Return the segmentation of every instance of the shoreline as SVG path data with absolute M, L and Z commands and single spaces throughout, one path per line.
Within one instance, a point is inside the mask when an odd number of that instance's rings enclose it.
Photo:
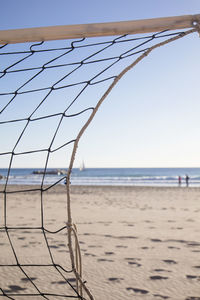
M 74 169 L 71 174 L 70 179 L 71 186 L 72 185 L 116 186 L 138 186 L 142 187 L 146 186 L 165 187 L 175 187 L 179 185 L 180 182 L 183 187 L 187 184 L 186 179 L 186 174 L 189 174 L 189 186 L 194 187 L 200 187 L 200 168 L 86 168 L 83 172 L 78 169 Z M 40 185 L 42 182 L 46 185 L 58 184 L 63 185 L 67 175 L 56 174 L 55 169 L 49 169 L 46 174 L 41 175 L 42 169 L 23 169 L 11 168 L 9 175 L 8 184 L 24 185 Z M 0 173 L 3 177 L 0 181 L 1 184 L 5 184 L 8 174 L 6 169 L 0 169 Z
M 184 189 L 182 188 L 191 189 L 200 189 L 200 186 L 186 186 L 185 184 L 180 186 L 176 185 L 172 186 L 158 185 L 160 186 L 150 185 L 106 185 L 82 184 L 71 184 L 70 187 L 71 189 L 82 188 L 105 189 L 103 188 L 107 189 L 111 188 L 115 189 L 119 188 L 130 189 Z M 7 187 L 26 187 L 30 188 L 34 187 L 36 189 L 40 189 L 41 185 L 37 184 L 7 184 Z M 49 188 L 49 190 L 56 188 L 65 189 L 65 184 L 61 184 L 53 185 L 51 189 L 51 185 L 48 185 L 46 184 L 42 186 L 46 189 Z M 0 182 L 0 187 L 5 187 L 5 184 L 1 184 Z

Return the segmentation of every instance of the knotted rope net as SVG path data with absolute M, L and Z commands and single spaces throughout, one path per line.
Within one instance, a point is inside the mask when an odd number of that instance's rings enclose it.
M 76 227 L 73 223 L 71 211 L 71 201 L 70 180 L 79 141 L 104 100 L 122 77 L 155 49 L 198 31 L 199 27 L 183 32 L 175 32 L 165 31 L 149 35 L 136 36 L 126 35 L 115 37 L 79 39 L 75 40 L 28 43 L 13 45 L 1 45 L 0 50 L 1 67 L 0 74 L 1 83 L 0 100 L 0 163 L 1 169 L 0 192 L 0 298 L 14 299 L 94 299 L 89 289 L 82 273 L 81 254 Z M 18 168 L 27 166 L 40 167 L 40 171 L 36 173 L 38 184 L 26 185 L 23 176 L 20 182 L 16 181 L 15 173 Z M 62 166 L 62 170 L 58 170 L 53 183 L 49 176 L 54 160 Z M 65 190 L 66 199 L 59 197 L 59 190 Z M 55 195 L 53 201 L 48 198 L 50 191 Z

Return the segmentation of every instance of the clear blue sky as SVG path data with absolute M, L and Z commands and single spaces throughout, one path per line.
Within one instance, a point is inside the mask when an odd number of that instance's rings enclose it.
M 200 63 L 200 38 L 196 34 L 156 51 L 122 79 L 103 104 L 97 115 L 81 140 L 77 155 L 75 166 L 79 165 L 83 158 L 87 167 L 200 167 L 199 155 L 200 151 L 200 119 L 199 115 L 200 109 L 199 77 Z M 156 0 L 127 0 L 92 1 L 40 0 L 31 1 L 21 0 L 1 0 L 0 29 L 6 29 L 47 26 L 117 21 L 162 17 L 200 13 L 200 0 L 170 0 L 166 1 Z M 66 167 L 65 160 L 65 152 L 54 158 L 49 166 L 56 167 Z M 39 159 L 33 166 L 27 158 L 21 167 L 40 167 Z

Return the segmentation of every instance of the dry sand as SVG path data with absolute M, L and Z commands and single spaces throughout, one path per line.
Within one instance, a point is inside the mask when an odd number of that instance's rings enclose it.
M 192 300 L 200 299 L 200 188 L 113 187 L 77 186 L 72 186 L 71 195 L 73 220 L 77 225 L 83 263 L 83 276 L 95 300 L 163 299 Z M 38 229 L 41 225 L 41 213 L 40 191 L 35 191 L 30 194 L 26 192 L 14 194 L 7 194 L 7 214 L 6 219 L 8 228 L 19 226 L 20 230 L 9 230 L 9 235 L 20 265 L 35 264 L 51 264 L 51 260 L 42 231 Z M 0 230 L 0 264 L 6 267 L 0 267 L 0 294 L 0 299 L 8 299 L 3 293 L 8 295 L 17 294 L 9 299 L 44 299 L 42 296 L 18 296 L 22 294 L 35 293 L 36 289 L 33 284 L 43 293 L 65 293 L 66 285 L 56 269 L 51 267 L 42 268 L 34 266 L 16 267 L 8 266 L 16 263 L 16 259 L 13 254 L 5 230 Z M 46 192 L 43 200 L 44 210 L 44 227 L 50 231 L 55 231 L 64 226 L 67 220 L 65 186 L 58 186 Z M 70 269 L 69 253 L 66 247 L 67 243 L 67 234 L 65 229 L 55 234 L 47 233 L 46 234 L 54 262 L 61 265 L 66 269 Z M 0 227 L 4 227 L 4 206 L 1 193 L 0 210 Z M 67 298 L 48 295 L 47 299 L 65 299 Z M 70 272 L 67 277 L 73 286 L 74 278 Z M 31 278 L 32 284 L 27 280 L 26 273 Z M 20 187 L 10 187 L 10 191 L 15 189 Z M 71 291 L 66 291 L 70 295 Z

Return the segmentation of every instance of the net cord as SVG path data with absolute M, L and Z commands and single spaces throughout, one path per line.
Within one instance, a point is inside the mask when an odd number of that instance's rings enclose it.
M 77 261 L 76 254 L 74 256 L 74 251 L 72 245 L 72 219 L 71 210 L 70 187 L 70 178 L 76 154 L 78 147 L 79 141 L 96 114 L 99 108 L 103 102 L 111 92 L 114 87 L 125 74 L 134 67 L 142 60 L 146 57 L 154 50 L 160 47 L 170 43 L 190 34 L 195 32 L 199 32 L 199 25 L 194 28 L 169 39 L 163 42 L 157 44 L 151 47 L 140 56 L 133 62 L 128 66 L 115 78 L 113 82 L 108 88 L 102 97 L 101 97 L 93 111 L 88 120 L 82 128 L 79 133 L 75 141 L 68 170 L 66 178 L 67 200 L 68 222 L 69 227 L 68 228 L 68 240 L 69 248 L 72 264 L 72 268 L 77 278 L 80 283 L 81 288 L 83 287 L 90 297 L 91 300 L 94 299 L 84 284 L 81 279 L 81 274 L 77 271 L 83 267 L 78 266 L 75 269 L 75 261 Z
M 69 142 L 74 142 L 72 153 L 69 166 L 67 173 L 66 179 L 67 213 L 68 220 L 65 226 L 57 231 L 53 232 L 54 233 L 66 229 L 68 232 L 68 245 L 70 254 L 72 269 L 76 277 L 77 291 L 80 295 L 79 299 L 86 299 L 82 297 L 84 290 L 90 299 L 95 300 L 86 286 L 82 279 L 82 265 L 80 249 L 78 239 L 76 225 L 72 222 L 71 205 L 70 180 L 73 166 L 79 142 L 80 139 L 91 122 L 96 114 L 100 106 L 107 97 L 111 92 L 114 87 L 125 74 L 134 67 L 142 60 L 146 57 L 154 50 L 158 48 L 192 33 L 196 32 L 200 33 L 200 27 L 198 22 L 194 28 L 183 33 L 181 33 L 177 36 L 170 38 L 163 42 L 157 44 L 149 48 L 145 49 L 144 53 L 141 55 L 115 77 L 112 83 L 103 95 L 99 100 L 96 106 L 92 108 L 92 112 L 89 118 L 85 124 L 81 129 L 76 139 Z M 39 294 L 46 299 L 52 294 L 45 293 L 41 293 L 41 292 L 27 274 L 23 268 L 23 264 L 20 264 L 13 246 L 8 229 L 9 229 L 10 231 L 11 227 L 7 228 L 6 207 L 6 193 L 10 193 L 5 189 L 4 194 L 4 216 L 5 230 L 14 255 L 16 260 L 16 266 L 19 267 L 24 274 L 30 281 Z M 41 216 L 42 216 L 40 229 L 44 232 L 43 233 L 52 263 L 52 264 L 60 274 L 67 282 L 67 280 L 59 270 L 60 266 L 55 263 L 52 255 L 50 249 L 47 239 L 46 232 L 53 233 L 44 228 L 43 213 L 43 192 L 53 186 L 51 186 L 46 189 L 43 188 L 44 180 L 44 175 L 42 181 L 42 186 L 39 190 L 41 193 Z M 14 149 L 11 153 L 11 157 L 8 174 L 6 181 L 5 187 L 7 187 L 8 183 L 8 178 L 10 173 L 12 162 L 13 156 L 17 155 L 14 151 L 22 135 L 25 130 L 27 125 L 26 125 L 17 142 Z M 57 149 L 53 150 L 47 149 L 48 151 L 44 172 L 46 173 L 47 168 L 47 164 L 49 156 L 51 151 L 56 151 Z M 15 299 L 11 297 L 13 295 L 8 295 L 1 289 L 3 295 L 10 299 Z M 27 124 L 31 120 L 27 118 Z M 31 154 L 32 152 L 26 152 Z M 55 138 L 56 132 L 54 136 Z M 67 272 L 66 270 L 63 271 Z

